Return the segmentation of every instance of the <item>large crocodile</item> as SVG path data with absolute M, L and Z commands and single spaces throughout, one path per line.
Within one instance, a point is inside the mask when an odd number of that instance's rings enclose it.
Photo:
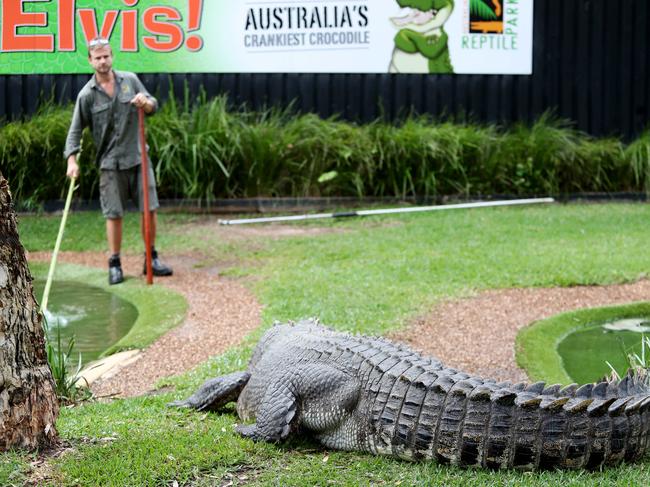
M 550 468 L 595 468 L 638 459 L 644 455 L 649 444 L 650 416 L 650 388 L 644 375 L 629 374 L 622 379 L 578 386 L 574 384 L 568 386 L 498 382 L 469 375 L 447 367 L 436 359 L 424 357 L 408 348 L 381 338 L 351 335 L 334 331 L 311 319 L 294 324 L 276 325 L 267 331 L 255 349 L 247 370 L 209 380 L 191 398 L 170 405 L 205 410 L 216 410 L 237 399 L 237 412 L 243 421 L 255 419 L 257 423 L 237 426 L 239 434 L 254 440 L 277 442 L 299 432 L 310 432 L 326 447 L 388 455 L 410 460 L 434 459 L 442 463 L 491 468 L 543 469 Z

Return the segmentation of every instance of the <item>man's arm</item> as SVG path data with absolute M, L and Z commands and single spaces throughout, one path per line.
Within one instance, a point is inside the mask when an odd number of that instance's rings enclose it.
M 67 168 L 66 175 L 70 177 L 79 178 L 79 167 L 77 163 L 77 155 L 80 151 L 81 147 L 81 139 L 84 126 L 84 123 L 81 106 L 81 99 L 79 96 L 76 101 L 71 124 L 68 133 L 64 153 L 64 158 L 67 159 Z

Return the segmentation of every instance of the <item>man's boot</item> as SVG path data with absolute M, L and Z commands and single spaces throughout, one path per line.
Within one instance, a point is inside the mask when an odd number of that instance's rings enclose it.
M 112 285 L 121 283 L 124 280 L 121 265 L 119 254 L 115 254 L 109 258 L 109 284 Z
M 172 276 L 173 272 L 172 268 L 162 263 L 158 257 L 157 251 L 154 249 L 152 249 L 152 270 L 154 276 Z M 143 274 L 146 274 L 147 271 L 146 266 L 146 252 L 145 254 L 145 261 L 143 269 Z

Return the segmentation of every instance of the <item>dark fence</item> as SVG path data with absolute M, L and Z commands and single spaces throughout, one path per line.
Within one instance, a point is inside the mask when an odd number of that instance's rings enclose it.
M 478 75 L 300 74 L 197 74 L 177 75 L 159 74 L 141 76 L 146 85 L 163 100 L 167 98 L 172 84 L 177 97 L 182 97 L 185 83 L 193 96 L 203 87 L 209 96 L 226 93 L 235 104 L 245 102 L 250 108 L 293 103 L 297 110 L 315 112 L 325 117 L 336 114 L 348 120 L 369 121 L 381 116 L 394 119 L 410 112 L 468 117 L 472 120 L 507 124 L 516 121 L 530 122 L 549 109 L 554 109 L 559 116 L 573 120 L 578 128 L 594 135 L 616 135 L 629 139 L 642 132 L 650 118 L 649 68 L 650 8 L 647 0 L 629 0 L 618 2 L 607 0 L 535 0 L 533 76 Z M 54 76 L 50 75 L 0 76 L 0 116 L 10 119 L 34 112 L 43 96 L 53 96 L 57 102 L 72 101 L 87 79 L 87 75 Z

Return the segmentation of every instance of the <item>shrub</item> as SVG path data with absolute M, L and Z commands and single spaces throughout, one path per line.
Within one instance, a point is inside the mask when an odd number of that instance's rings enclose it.
M 596 139 L 576 130 L 566 121 L 545 113 L 531 126 L 516 124 L 506 129 L 497 126 L 436 120 L 426 116 L 411 116 L 396 124 L 378 120 L 363 126 L 333 118 L 323 119 L 313 114 L 297 114 L 291 108 L 251 111 L 243 107 L 231 108 L 225 95 L 208 100 L 204 93 L 192 102 L 186 89 L 184 102 L 179 103 L 172 96 L 156 116 L 148 119 L 147 133 L 161 198 L 190 198 L 208 202 L 218 198 L 271 196 L 358 196 L 434 198 L 486 194 L 534 195 L 539 194 L 561 195 L 578 192 L 650 191 L 650 132 L 646 132 L 626 147 L 620 140 L 613 138 Z M 65 188 L 65 163 L 62 157 L 72 107 L 60 107 L 49 103 L 29 120 L 8 123 L 0 127 L 0 170 L 10 178 L 16 200 L 26 206 L 36 206 L 45 200 L 62 198 Z M 86 131 L 82 158 L 81 199 L 96 199 L 98 192 L 98 172 L 94 165 L 94 147 Z

